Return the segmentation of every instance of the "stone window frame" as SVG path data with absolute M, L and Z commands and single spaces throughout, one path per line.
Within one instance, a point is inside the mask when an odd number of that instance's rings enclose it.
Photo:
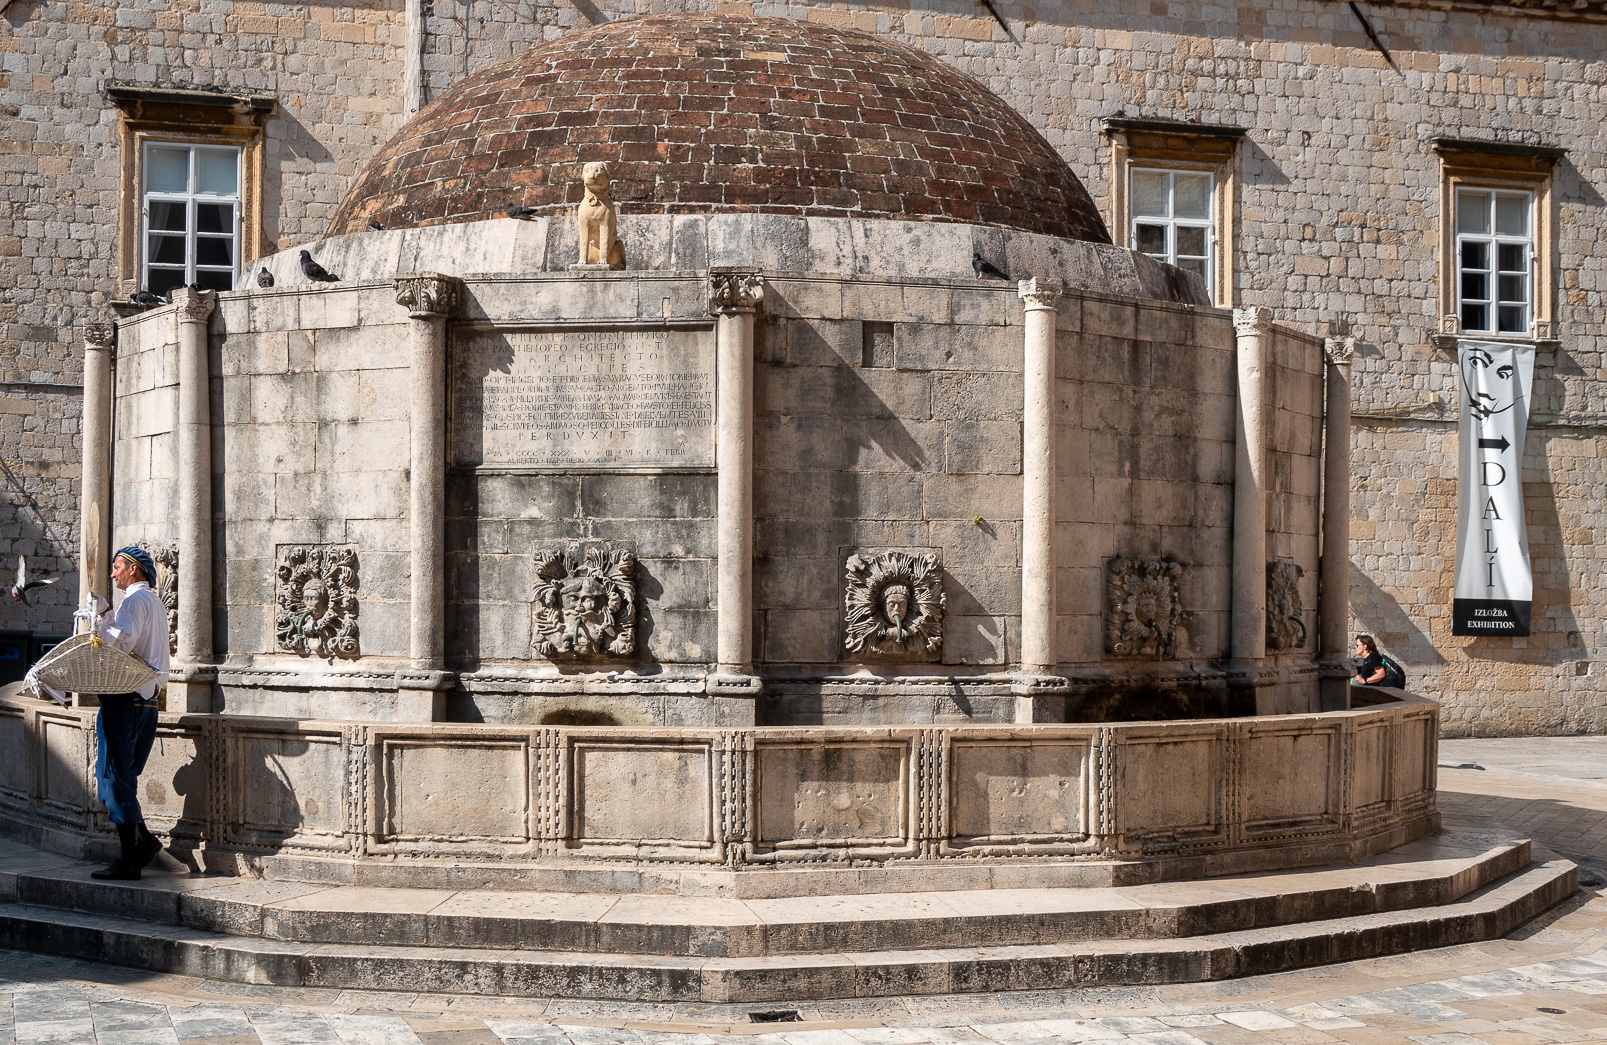
M 143 215 L 144 157 L 147 144 L 232 146 L 241 149 L 241 168 L 237 272 L 246 273 L 254 260 L 272 251 L 264 233 L 265 123 L 277 109 L 276 99 L 267 96 L 237 95 L 200 90 L 161 89 L 111 83 L 105 90 L 109 102 L 120 111 L 119 144 L 121 165 L 118 246 L 118 275 L 122 295 L 139 287 Z
M 1456 222 L 1456 193 L 1466 189 L 1523 192 L 1531 194 L 1530 214 L 1532 243 L 1530 281 L 1531 311 L 1528 333 L 1467 331 L 1467 335 L 1483 340 L 1549 343 L 1556 341 L 1555 314 L 1557 279 L 1557 218 L 1553 187 L 1554 168 L 1567 151 L 1559 148 L 1488 141 L 1436 138 L 1429 143 L 1440 160 L 1439 199 L 1439 325 L 1431 340 L 1436 348 L 1454 352 L 1460 335 L 1458 237 Z
M 1109 225 L 1117 231 L 1123 246 L 1131 246 L 1130 176 L 1133 168 L 1207 172 L 1213 175 L 1213 212 L 1212 285 L 1208 288 L 1217 308 L 1232 308 L 1236 303 L 1235 262 L 1238 238 L 1238 152 L 1247 130 L 1236 126 L 1118 117 L 1104 119 L 1101 130 L 1111 146 Z

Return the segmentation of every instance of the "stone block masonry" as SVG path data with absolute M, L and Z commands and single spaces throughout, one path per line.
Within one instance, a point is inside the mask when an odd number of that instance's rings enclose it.
M 1446 700 L 1448 732 L 1601 731 L 1604 609 L 1594 595 L 1607 406 L 1607 276 L 1596 249 L 1606 223 L 1590 173 L 1607 167 L 1607 103 L 1600 94 L 1607 21 L 1599 2 L 1580 8 L 1379 4 L 1367 8 L 1399 71 L 1383 62 L 1345 5 L 1303 0 L 1272 8 L 1247 0 L 1179 18 L 1143 7 L 1042 11 L 1027 25 L 1006 9 L 1014 39 L 973 8 L 946 2 L 873 10 L 855 4 L 733 4 L 604 0 L 584 8 L 545 2 L 513 7 L 479 0 L 430 14 L 424 82 L 430 98 L 493 61 L 599 22 L 661 11 L 748 10 L 861 29 L 914 44 L 1000 93 L 1069 161 L 1109 218 L 1111 152 L 1097 122 L 1113 115 L 1222 123 L 1247 128 L 1234 183 L 1232 306 L 1269 307 L 1279 321 L 1314 330 L 1337 315 L 1356 340 L 1352 574 L 1353 630 L 1371 630 L 1407 665 L 1415 689 Z M 266 125 L 264 212 L 268 243 L 299 246 L 322 234 L 357 172 L 402 123 L 403 6 L 298 11 L 241 0 L 185 0 L 169 11 L 99 1 L 56 4 L 14 0 L 0 38 L 0 380 L 6 381 L 0 452 L 68 549 L 76 549 L 76 391 L 81 328 L 123 291 L 113 223 L 124 188 L 115 125 L 102 92 L 107 81 L 273 94 L 280 110 Z M 1434 134 L 1566 147 L 1554 177 L 1557 348 L 1542 353 L 1536 377 L 1529 498 L 1536 537 L 1537 633 L 1530 640 L 1454 639 L 1441 621 L 1450 586 L 1451 550 L 1427 524 L 1454 505 L 1447 434 L 1455 403 L 1454 365 L 1428 346 L 1438 306 L 1438 160 L 1425 141 Z M 13 489 L 0 529 L 0 564 L 37 552 L 45 527 Z M 4 627 L 64 630 L 67 601 L 24 612 L 0 607 Z M 987 453 L 964 443 L 942 446 L 943 458 L 1007 469 L 1016 449 L 992 442 Z M 161 432 L 147 431 L 131 466 L 142 479 L 166 453 Z M 398 398 L 369 373 L 359 391 L 382 408 Z M 271 490 L 240 488 L 240 505 L 258 513 Z M 280 337 L 260 342 L 272 359 L 295 350 Z M 157 494 L 139 493 L 135 508 L 146 513 Z

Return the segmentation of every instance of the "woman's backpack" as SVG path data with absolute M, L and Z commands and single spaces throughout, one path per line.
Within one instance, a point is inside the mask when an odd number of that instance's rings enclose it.
M 1404 670 L 1392 657 L 1380 654 L 1385 673 L 1385 677 L 1381 685 L 1402 689 L 1406 688 L 1406 676 Z

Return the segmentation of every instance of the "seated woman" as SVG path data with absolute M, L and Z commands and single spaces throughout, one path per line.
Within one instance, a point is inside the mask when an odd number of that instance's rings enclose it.
M 1365 685 L 1383 685 L 1386 675 L 1383 659 L 1372 636 L 1367 634 L 1357 635 L 1355 646 L 1356 656 L 1362 660 L 1352 684 Z

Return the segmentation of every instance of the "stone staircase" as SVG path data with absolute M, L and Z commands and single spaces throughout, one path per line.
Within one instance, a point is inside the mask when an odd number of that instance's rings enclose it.
M 746 899 L 667 895 L 342 887 L 317 882 L 223 877 L 154 870 L 137 883 L 101 883 L 88 878 L 93 866 L 14 842 L 0 841 L 0 946 L 247 983 L 487 994 L 679 1001 L 747 1002 L 1212 980 L 1487 939 L 1505 934 L 1577 890 L 1576 867 L 1488 821 L 1456 820 L 1440 833 L 1351 866 L 1111 888 L 1013 889 Z

